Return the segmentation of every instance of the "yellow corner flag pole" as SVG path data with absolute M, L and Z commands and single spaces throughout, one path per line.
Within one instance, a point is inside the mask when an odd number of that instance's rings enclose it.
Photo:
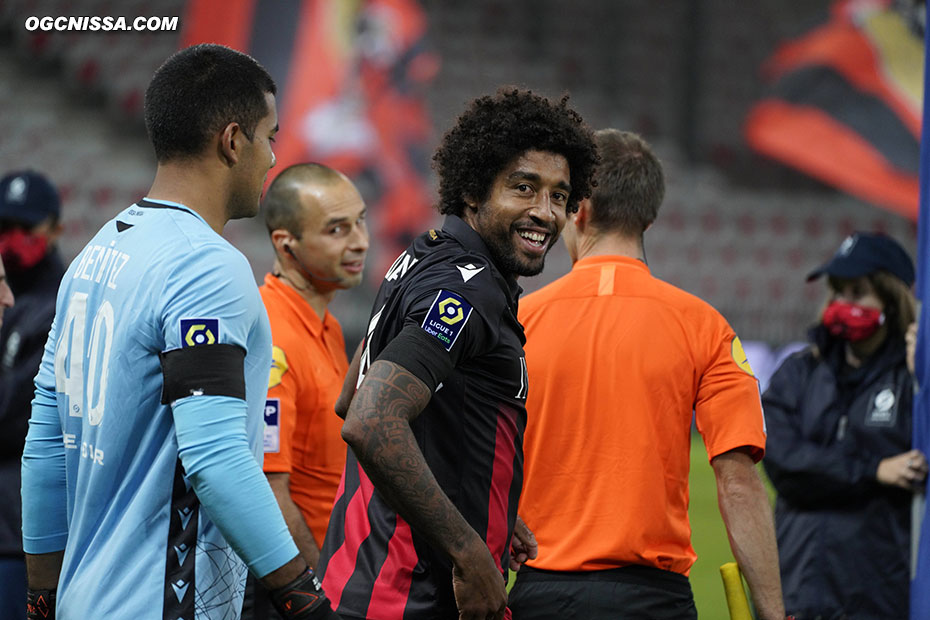
M 737 563 L 733 562 L 728 562 L 719 568 L 723 582 L 728 608 L 731 620 L 752 620 L 752 615 L 750 609 L 748 600 L 743 586 L 741 574 Z

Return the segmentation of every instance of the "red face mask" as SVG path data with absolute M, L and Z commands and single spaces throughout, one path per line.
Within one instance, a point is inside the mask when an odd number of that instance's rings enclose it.
M 0 256 L 3 260 L 6 269 L 12 272 L 28 270 L 38 264 L 46 254 L 48 246 L 48 240 L 45 236 L 32 234 L 18 228 L 14 228 L 0 233 Z
M 863 340 L 873 335 L 884 322 L 885 317 L 881 310 L 847 302 L 833 301 L 825 309 L 822 322 L 832 335 L 853 342 Z

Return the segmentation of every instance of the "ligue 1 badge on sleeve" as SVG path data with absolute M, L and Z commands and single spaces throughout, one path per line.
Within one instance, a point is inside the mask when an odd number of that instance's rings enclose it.
M 182 348 L 214 344 L 219 341 L 219 319 L 213 318 L 180 319 L 180 330 L 181 344 Z
M 440 290 L 436 296 L 421 325 L 426 332 L 438 339 L 446 350 L 450 351 L 471 315 L 472 307 L 464 298 L 453 292 L 444 290 Z

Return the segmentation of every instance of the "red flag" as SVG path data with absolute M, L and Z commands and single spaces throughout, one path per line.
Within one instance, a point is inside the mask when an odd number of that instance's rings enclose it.
M 840 189 L 916 220 L 918 199 L 919 140 L 921 124 L 923 45 L 919 35 L 888 0 L 838 0 L 832 5 L 830 21 L 799 38 L 782 45 L 762 69 L 772 86 L 771 93 L 751 110 L 745 126 L 746 140 L 754 149 Z

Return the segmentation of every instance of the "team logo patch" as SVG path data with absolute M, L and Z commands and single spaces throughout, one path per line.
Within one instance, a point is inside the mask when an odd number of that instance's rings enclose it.
M 753 372 L 740 340 L 738 336 L 734 338 L 731 344 L 731 354 L 734 360 L 741 369 L 751 376 L 755 376 Z
M 881 426 L 885 427 L 894 425 L 896 417 L 896 399 L 894 391 L 890 388 L 886 387 L 877 393 L 873 400 L 871 408 L 866 418 L 866 425 L 871 426 Z
M 284 375 L 288 370 L 288 365 L 285 353 L 279 346 L 273 346 L 272 355 L 272 362 L 268 388 L 270 389 L 280 384 Z
M 421 326 L 425 331 L 439 340 L 447 351 L 451 350 L 471 315 L 472 311 L 472 306 L 460 296 L 450 291 L 440 290 L 433 302 Z
M 195 319 L 181 319 L 180 324 L 180 332 L 182 347 L 189 347 L 214 344 L 219 341 L 219 319 L 211 318 L 199 318 Z
M 279 452 L 280 446 L 280 400 L 276 398 L 266 400 L 264 412 L 263 451 L 266 453 L 275 453 Z

